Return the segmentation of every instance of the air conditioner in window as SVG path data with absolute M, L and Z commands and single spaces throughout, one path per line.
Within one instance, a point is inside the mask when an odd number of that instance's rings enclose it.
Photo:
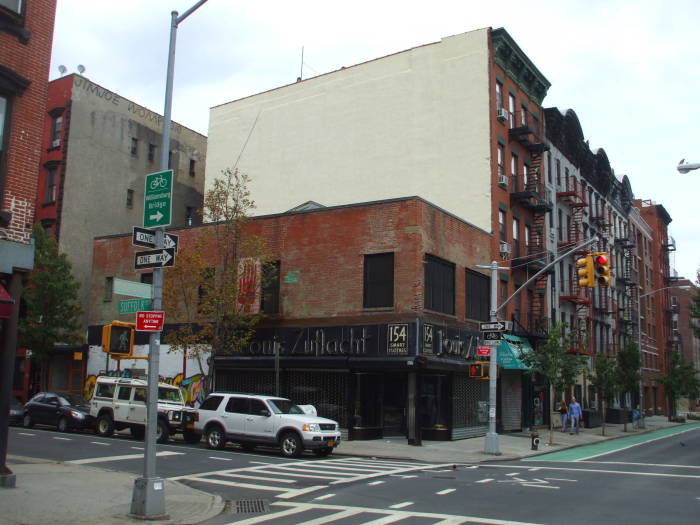
M 507 186 L 508 182 L 508 176 L 504 174 L 499 174 L 498 177 L 498 184 Z
M 498 108 L 497 111 L 497 118 L 500 122 L 504 122 L 508 120 L 509 116 L 508 111 L 504 108 Z
M 59 147 L 60 145 L 60 139 L 54 139 L 51 144 L 52 147 Z
M 499 251 L 501 256 L 505 259 L 509 257 L 511 253 L 511 246 L 508 242 L 501 241 Z

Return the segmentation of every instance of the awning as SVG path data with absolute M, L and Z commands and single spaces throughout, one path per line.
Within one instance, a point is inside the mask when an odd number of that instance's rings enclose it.
M 0 319 L 6 319 L 10 318 L 12 307 L 15 302 L 0 282 Z
M 498 365 L 507 370 L 529 370 L 530 368 L 523 363 L 520 359 L 521 350 L 531 350 L 531 346 L 527 340 L 513 335 L 504 334 L 503 339 L 498 347 Z

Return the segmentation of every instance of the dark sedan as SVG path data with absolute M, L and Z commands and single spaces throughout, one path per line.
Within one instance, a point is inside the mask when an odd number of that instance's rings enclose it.
M 87 403 L 81 396 L 71 393 L 40 392 L 31 398 L 24 406 L 23 425 L 28 428 L 36 424 L 54 426 L 60 431 L 64 432 L 74 429 L 82 429 L 93 426 L 93 419 L 90 415 Z
M 19 400 L 15 398 L 11 398 L 10 402 L 9 417 L 9 425 L 17 425 L 22 424 L 24 411 L 23 410 L 23 404 Z

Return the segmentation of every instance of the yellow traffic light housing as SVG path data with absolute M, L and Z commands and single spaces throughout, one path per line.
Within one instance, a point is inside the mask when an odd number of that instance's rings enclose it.
M 103 351 L 116 358 L 131 358 L 133 351 L 135 324 L 117 321 L 116 320 L 108 324 L 103 326 L 102 333 L 102 347 Z
M 490 363 L 488 362 L 474 362 L 469 365 L 469 377 L 476 379 L 489 379 Z
M 586 255 L 585 257 L 579 258 L 576 262 L 578 269 L 577 273 L 578 277 L 578 283 L 579 287 L 584 287 L 595 288 L 595 281 L 593 257 L 590 255 Z
M 593 259 L 595 267 L 596 279 L 598 285 L 606 287 L 610 286 L 611 280 L 610 266 L 609 262 L 610 262 L 609 254 L 606 252 L 597 252 L 593 254 Z

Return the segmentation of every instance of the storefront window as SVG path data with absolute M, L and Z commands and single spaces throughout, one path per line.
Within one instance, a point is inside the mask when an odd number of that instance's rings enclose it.
M 449 392 L 449 378 L 445 375 L 426 375 L 421 377 L 420 394 L 418 410 L 420 426 L 423 433 L 426 431 L 443 431 L 447 432 L 450 424 L 449 418 L 450 408 L 449 403 L 450 399 Z M 428 439 L 431 437 L 424 436 Z
M 357 391 L 354 402 L 353 411 L 353 426 L 356 428 L 380 428 L 380 401 L 382 397 L 382 383 L 380 374 L 359 373 L 355 374 Z

